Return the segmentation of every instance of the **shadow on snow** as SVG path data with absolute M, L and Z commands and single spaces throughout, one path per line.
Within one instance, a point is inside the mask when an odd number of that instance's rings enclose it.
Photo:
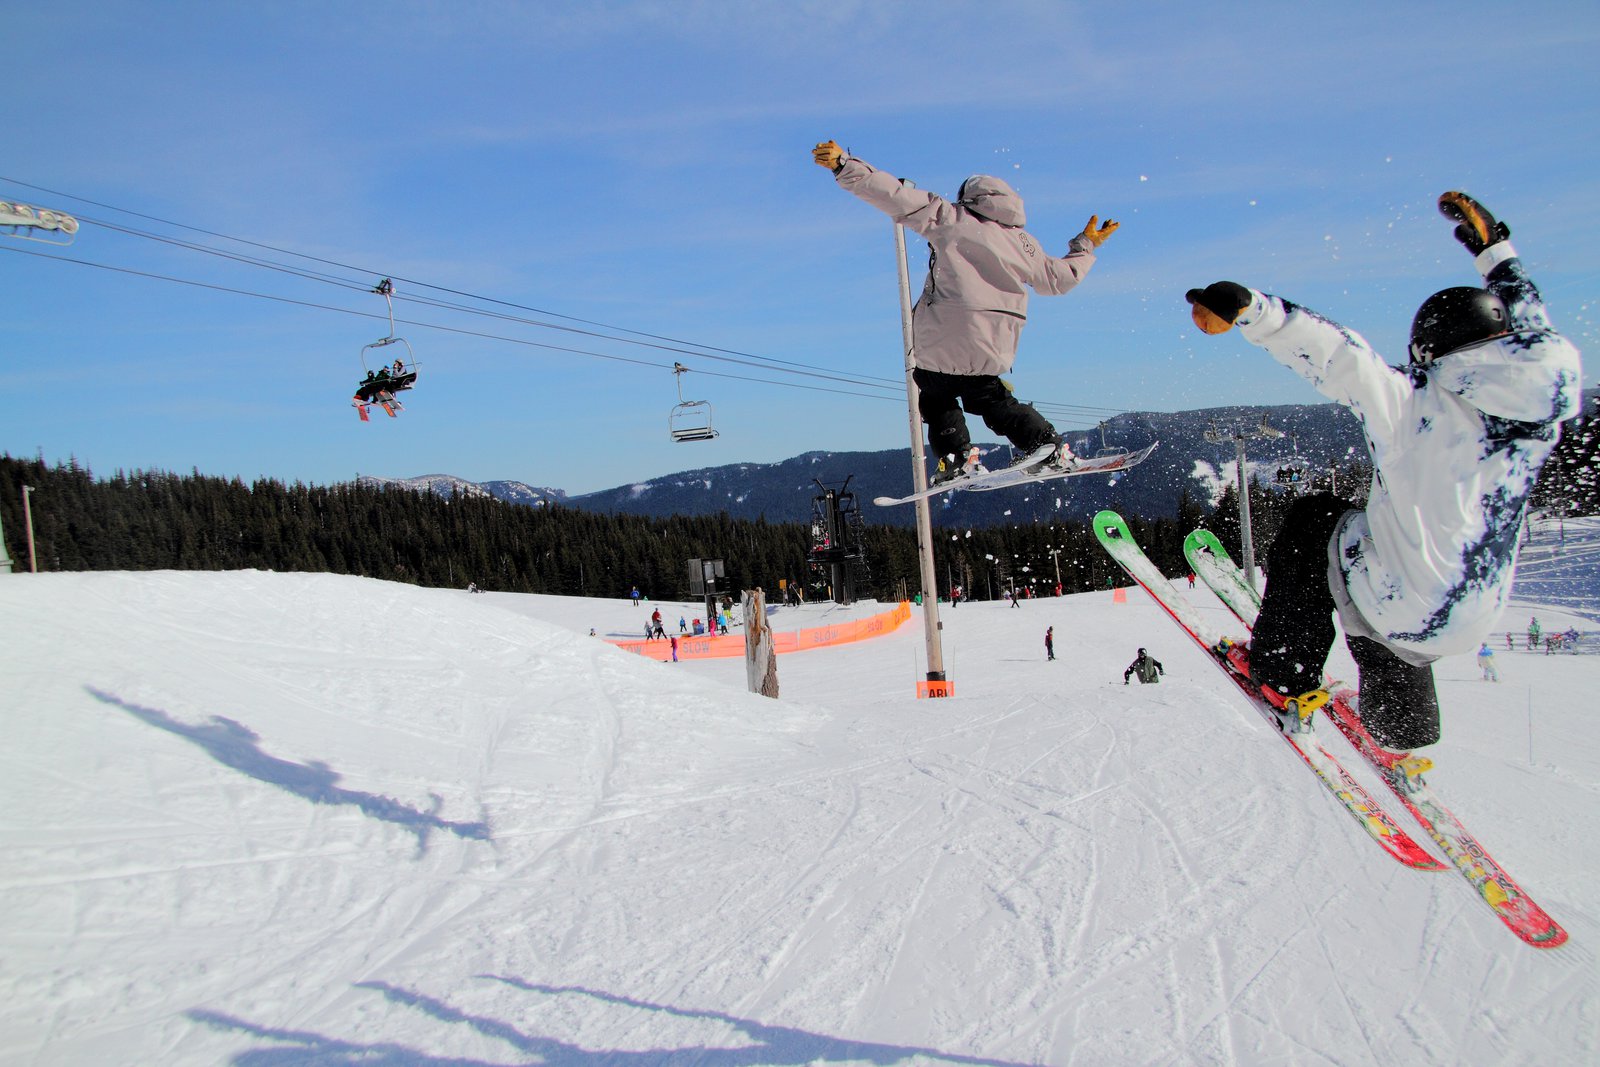
M 726 1025 L 744 1036 L 749 1043 L 740 1047 L 686 1047 L 620 1051 L 583 1048 L 561 1040 L 524 1033 L 508 1023 L 466 1013 L 438 999 L 380 982 L 357 983 L 357 987 L 376 991 L 391 1002 L 412 1008 L 446 1024 L 462 1025 L 534 1058 L 526 1062 L 554 1067 L 644 1067 L 665 1064 L 693 1064 L 699 1067 L 791 1067 L 814 1063 L 862 1062 L 885 1065 L 909 1061 L 975 1065 L 979 1067 L 1023 1067 L 1013 1062 L 958 1054 L 944 1054 L 931 1049 L 831 1037 L 785 1026 L 770 1025 L 713 1011 L 682 1009 L 579 987 L 542 985 L 515 978 L 484 976 L 522 991 L 548 996 L 581 996 L 608 1005 L 682 1019 L 699 1020 Z M 290 1064 L 315 1064 L 324 1067 L 497 1067 L 502 1062 L 436 1056 L 390 1043 L 358 1044 L 303 1031 L 261 1027 L 215 1011 L 191 1010 L 188 1018 L 211 1027 L 281 1043 L 285 1047 L 256 1049 L 236 1054 L 228 1061 L 235 1067 L 285 1067 Z
M 95 699 L 118 708 L 143 721 L 197 745 L 219 763 L 316 804 L 353 806 L 372 818 L 398 825 L 417 836 L 419 855 L 425 851 L 427 835 L 436 828 L 467 839 L 488 840 L 491 834 L 487 822 L 452 822 L 436 815 L 442 799 L 434 795 L 434 811 L 423 812 L 388 797 L 338 787 L 342 776 L 320 761 L 297 763 L 272 756 L 261 749 L 259 735 L 233 719 L 213 715 L 207 724 L 193 725 L 180 722 L 160 710 L 135 705 L 107 692 L 85 687 Z

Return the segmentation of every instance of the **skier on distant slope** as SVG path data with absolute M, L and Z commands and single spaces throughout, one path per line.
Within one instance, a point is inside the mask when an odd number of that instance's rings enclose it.
M 1467 194 L 1449 191 L 1439 198 L 1440 212 L 1458 223 L 1454 236 L 1472 253 L 1486 288 L 1448 288 L 1424 300 L 1412 323 L 1409 367 L 1388 367 L 1361 336 L 1303 307 L 1225 280 L 1187 293 L 1196 325 L 1214 335 L 1238 325 L 1243 336 L 1357 414 L 1375 469 L 1365 510 L 1327 492 L 1295 502 L 1272 549 L 1266 590 L 1250 646 L 1229 656 L 1275 701 L 1317 688 L 1336 633 L 1331 618 L 1337 612 L 1358 669 L 1360 723 L 1386 749 L 1410 749 L 1439 739 L 1438 707 L 1430 663 L 1478 647 L 1506 606 L 1526 504 L 1541 466 L 1559 440 L 1560 422 L 1579 413 L 1581 370 L 1577 348 L 1553 330 L 1537 290 L 1508 240 L 1510 230 Z
M 1127 685 L 1131 676 L 1138 676 L 1142 684 L 1157 683 L 1164 673 L 1164 669 L 1160 662 L 1156 660 L 1148 654 L 1145 648 L 1139 648 L 1135 659 L 1124 672 L 1124 684 Z
M 919 412 L 928 429 L 931 451 L 939 459 L 931 481 L 936 484 L 979 469 L 962 408 L 981 417 L 990 429 L 1006 437 L 1027 461 L 1044 462 L 1059 470 L 1069 470 L 1075 460 L 1071 450 L 1037 409 L 1017 400 L 1000 376 L 1012 369 L 1026 315 L 1029 287 L 1044 295 L 1062 295 L 1079 283 L 1095 262 L 1094 250 L 1118 228 L 1118 222 L 1091 217 L 1064 257 L 1050 256 L 1024 229 L 1024 202 L 1006 182 L 994 176 L 976 175 L 963 182 L 955 203 L 908 185 L 854 157 L 829 140 L 813 149 L 814 161 L 834 172 L 838 184 L 929 241 L 929 274 L 913 312 L 913 377 L 920 393 Z

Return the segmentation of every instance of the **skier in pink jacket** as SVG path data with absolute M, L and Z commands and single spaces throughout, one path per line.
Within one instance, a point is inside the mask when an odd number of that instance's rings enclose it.
M 991 430 L 1006 437 L 1027 463 L 1047 463 L 1064 470 L 1074 462 L 1073 454 L 1045 417 L 1016 399 L 1000 376 L 1011 371 L 1026 314 L 1029 288 L 1044 295 L 1061 295 L 1078 284 L 1096 261 L 1094 251 L 1119 225 L 1093 215 L 1062 258 L 1049 255 L 1023 227 L 1026 221 L 1022 199 L 1000 178 L 978 174 L 964 181 L 955 203 L 905 184 L 826 140 L 813 149 L 814 161 L 834 172 L 838 184 L 928 240 L 930 250 L 928 277 L 913 312 L 913 377 L 919 389 L 919 412 L 928 427 L 930 449 L 939 460 L 931 482 L 937 483 L 980 468 L 962 410 L 980 416 Z

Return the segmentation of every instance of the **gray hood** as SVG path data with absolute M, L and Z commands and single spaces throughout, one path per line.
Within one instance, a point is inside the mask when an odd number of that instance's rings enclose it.
M 1023 200 L 1003 179 L 988 175 L 974 175 L 963 183 L 958 194 L 958 203 L 976 215 L 1004 225 L 1021 227 L 1026 224 Z

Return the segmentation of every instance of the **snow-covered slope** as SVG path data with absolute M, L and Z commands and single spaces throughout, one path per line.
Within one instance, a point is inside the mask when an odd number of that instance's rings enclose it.
M 152 572 L 0 577 L 0 721 L 4 727 L 4 873 L 0 885 L 0 1061 L 45 1064 L 233 1064 L 1384 1063 L 1583 1063 L 1600 1057 L 1599 932 L 1600 755 L 1592 701 L 1600 657 L 1501 654 L 1501 685 L 1480 682 L 1469 658 L 1438 669 L 1447 718 L 1433 781 L 1573 939 L 1549 953 L 1525 947 L 1489 916 L 1456 875 L 1405 871 L 1371 845 L 1142 595 L 945 607 L 945 655 L 956 698 L 917 702 L 923 636 L 917 621 L 880 640 L 784 657 L 777 701 L 746 694 L 742 661 L 646 662 L 587 634 L 634 635 L 646 610 L 620 602 L 430 590 L 331 575 Z M 1163 684 L 1123 686 L 1122 669 L 1142 644 L 1166 665 Z M 775 612 L 777 627 L 816 625 L 847 609 L 821 605 Z M 1045 626 L 1055 625 L 1058 661 L 1044 661 Z

